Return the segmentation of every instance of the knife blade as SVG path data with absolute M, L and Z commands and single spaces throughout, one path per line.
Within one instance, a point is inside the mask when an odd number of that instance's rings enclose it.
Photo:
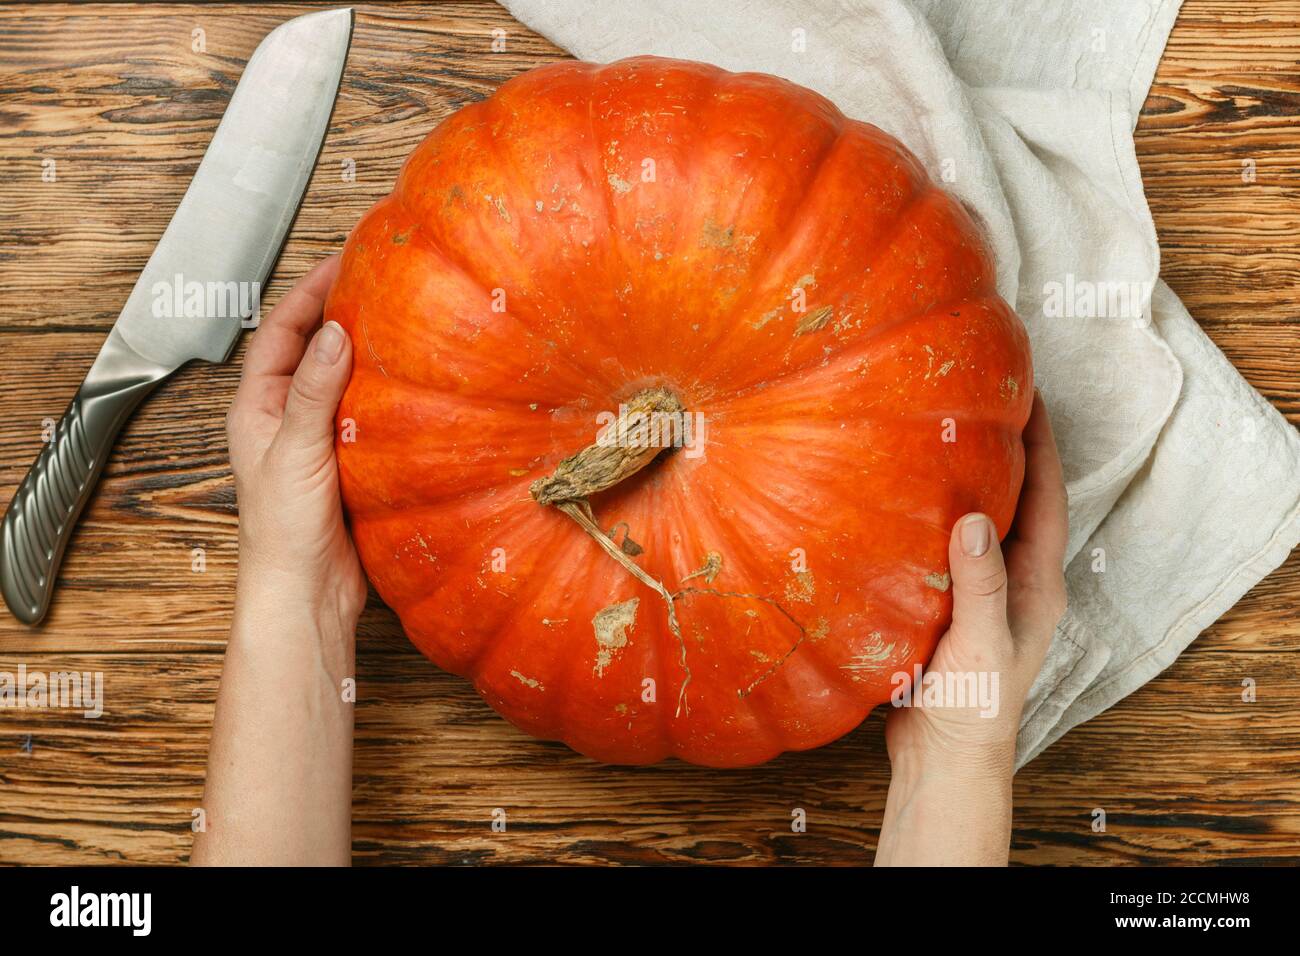
M 261 288 L 279 255 L 320 152 L 345 62 L 352 29 L 352 9 L 342 8 L 303 15 L 281 24 L 263 39 L 248 62 L 193 180 L 144 268 L 83 383 L 10 503 L 0 527 L 0 589 L 11 612 L 26 624 L 38 624 L 48 610 L 58 567 L 75 523 L 90 496 L 119 430 L 144 397 L 189 360 L 223 362 L 228 358 L 245 323 L 256 317 Z

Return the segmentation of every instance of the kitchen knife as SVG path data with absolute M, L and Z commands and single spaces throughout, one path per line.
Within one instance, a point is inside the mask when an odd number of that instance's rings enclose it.
M 281 250 L 318 156 L 345 63 L 352 27 L 352 10 L 345 8 L 302 15 L 277 27 L 262 40 L 247 64 L 199 168 L 78 392 L 16 493 L 0 525 L 0 589 L 9 608 L 23 623 L 38 624 L 49 607 L 56 573 L 75 523 L 91 493 L 119 430 L 134 409 L 164 379 L 193 358 L 222 363 L 230 356 L 248 313 Z

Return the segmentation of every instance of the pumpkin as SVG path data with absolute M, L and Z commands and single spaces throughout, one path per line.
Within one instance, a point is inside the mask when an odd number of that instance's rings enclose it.
M 873 126 L 845 118 L 827 98 L 777 78 L 641 56 L 604 66 L 571 61 L 530 71 L 441 123 L 408 158 L 394 187 L 351 232 L 325 312 L 352 336 L 355 368 L 339 410 L 338 475 L 355 542 L 368 576 L 413 643 L 440 667 L 471 680 L 482 698 L 521 730 L 610 763 L 645 764 L 670 756 L 709 766 L 738 767 L 831 742 L 853 728 L 926 662 L 952 616 L 947 555 L 951 524 L 966 511 L 985 511 L 1005 536 L 1019 495 L 1033 380 L 1027 338 L 1017 316 L 996 293 L 993 264 L 977 224 L 900 143 Z

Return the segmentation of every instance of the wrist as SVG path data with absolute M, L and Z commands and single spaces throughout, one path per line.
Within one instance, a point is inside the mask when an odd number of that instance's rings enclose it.
M 239 574 L 229 649 L 276 671 L 311 665 L 311 670 L 328 676 L 332 687 L 354 675 L 355 633 L 360 611 L 324 582 L 304 581 L 276 570 L 241 564 Z
M 891 748 L 891 778 L 876 856 L 876 865 L 1006 865 L 1009 852 L 1014 761 L 1014 744 L 1003 747 L 981 746 L 955 751 L 934 747 Z
M 237 585 L 237 600 L 304 610 L 324 624 L 336 624 L 353 631 L 366 604 L 367 588 L 355 552 L 342 527 L 314 532 L 282 527 L 267 527 L 250 515 L 246 518 L 241 515 Z
M 236 611 L 242 608 L 256 612 L 259 617 L 290 617 L 313 622 L 323 630 L 354 632 L 364 606 L 364 595 L 359 595 L 351 584 L 328 575 L 303 573 L 275 565 L 241 557 L 236 586 Z
M 888 749 L 891 765 L 891 782 L 895 781 L 906 790 L 938 782 L 970 789 L 991 789 L 1008 787 L 1014 775 L 1015 740 L 984 742 L 957 747 L 929 744 Z

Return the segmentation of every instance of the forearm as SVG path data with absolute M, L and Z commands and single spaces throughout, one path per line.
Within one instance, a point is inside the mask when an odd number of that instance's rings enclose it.
M 202 865 L 267 864 L 346 865 L 350 859 L 350 825 L 353 703 L 344 693 L 344 681 L 353 676 L 355 621 L 314 599 L 294 601 L 271 582 L 249 582 L 241 570 L 234 620 L 216 707 L 204 801 L 205 830 L 196 834 L 192 862 Z
M 1004 866 L 1008 862 L 1011 831 L 1013 770 L 1009 757 L 958 769 L 949 764 L 941 770 L 895 760 L 875 860 L 876 866 Z

